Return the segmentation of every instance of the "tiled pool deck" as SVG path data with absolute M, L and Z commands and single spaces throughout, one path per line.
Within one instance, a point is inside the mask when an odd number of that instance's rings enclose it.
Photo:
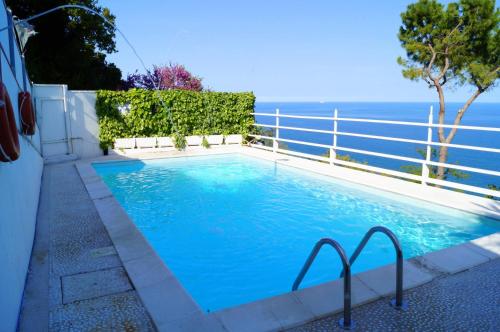
M 342 281 L 338 280 L 318 286 L 209 314 L 203 313 L 136 228 L 87 161 L 76 164 L 81 180 L 73 164 L 46 166 L 37 229 L 37 234 L 20 327 L 21 331 L 44 326 L 51 330 L 150 330 L 154 328 L 167 331 L 258 331 L 281 330 L 312 322 L 303 326 L 302 330 L 329 330 L 333 325 L 331 315 L 342 311 Z M 385 330 L 374 317 L 389 317 L 392 330 L 424 330 L 443 317 L 442 310 L 433 309 L 442 298 L 444 306 L 452 304 L 464 309 L 462 293 L 467 293 L 489 315 L 497 312 L 499 305 L 498 279 L 482 273 L 482 268 L 497 275 L 500 268 L 500 232 L 488 237 L 405 261 L 404 287 L 408 289 L 427 284 L 404 294 L 411 299 L 409 312 L 397 312 L 385 304 L 386 297 L 394 292 L 395 274 L 393 265 L 358 274 L 353 277 L 353 305 L 369 304 L 354 310 L 354 319 L 367 323 L 371 317 L 374 325 L 357 325 L 371 327 L 367 330 Z M 450 192 L 444 199 L 439 191 L 433 194 L 447 202 L 460 202 L 462 208 L 498 217 L 498 204 L 482 199 L 472 199 L 465 202 L 462 195 Z M 182 153 L 174 152 L 163 154 L 136 156 L 141 158 L 206 154 L 207 151 Z M 261 154 L 253 149 L 228 149 L 251 154 L 259 153 L 259 157 L 276 158 L 270 153 Z M 376 181 L 376 175 L 358 174 L 358 182 Z M 350 178 L 354 170 L 338 169 L 336 176 Z M 384 177 L 384 184 L 390 188 L 398 183 L 404 188 L 400 181 Z M 300 163 L 292 158 L 281 156 L 280 163 Z M 497 283 L 492 288 L 478 287 L 481 282 Z M 317 163 L 311 162 L 318 172 L 328 172 Z M 100 160 L 127 159 L 123 157 L 111 156 Z M 429 195 L 424 188 L 418 195 Z M 209 153 L 217 153 L 223 150 L 211 149 Z M 466 330 L 475 330 L 472 322 Z M 454 288 L 456 295 L 448 290 Z M 465 286 L 468 292 L 461 291 Z

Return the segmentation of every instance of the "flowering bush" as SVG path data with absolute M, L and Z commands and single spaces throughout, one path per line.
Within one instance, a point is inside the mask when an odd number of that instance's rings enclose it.
M 200 78 L 193 75 L 183 66 L 178 64 L 170 64 L 167 66 L 154 66 L 152 71 L 149 71 L 145 74 L 140 74 L 137 72 L 128 75 L 126 80 L 122 82 L 123 89 L 126 90 L 133 88 L 140 88 L 152 90 L 156 89 L 165 90 L 172 90 L 176 89 L 194 91 L 202 91 L 203 87 Z

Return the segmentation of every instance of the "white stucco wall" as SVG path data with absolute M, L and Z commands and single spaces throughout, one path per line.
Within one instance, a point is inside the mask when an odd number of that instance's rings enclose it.
M 71 127 L 71 131 L 73 139 L 73 152 L 80 158 L 88 158 L 102 155 L 102 151 L 99 146 L 99 141 L 98 137 L 99 133 L 99 126 L 95 108 L 96 96 L 95 91 L 78 91 L 70 90 L 67 94 L 67 104 L 69 112 Z
M 96 95 L 95 91 L 76 91 L 68 90 L 66 85 L 54 84 L 35 84 L 33 87 L 33 94 L 38 112 L 37 117 L 41 127 L 42 139 L 42 153 L 45 159 L 59 155 L 72 154 L 82 159 L 94 157 L 102 155 L 98 140 L 99 130 L 95 107 Z
M 45 158 L 57 155 L 62 155 L 71 153 L 70 144 L 67 139 L 67 132 L 70 130 L 69 125 L 69 116 L 66 110 L 66 97 L 67 87 L 64 85 L 57 85 L 35 84 L 33 87 L 33 96 L 37 111 L 37 121 L 40 128 L 42 149 L 42 154 Z
M 0 163 L 0 318 L 0 331 L 15 331 L 22 299 L 26 276 L 33 244 L 40 187 L 43 165 L 43 161 L 39 153 L 40 147 L 40 138 L 38 129 L 36 135 L 29 137 L 19 136 L 21 155 L 17 161 L 10 163 Z M 0 35 L 0 42 L 4 51 L 0 53 L 2 72 L 2 81 L 6 86 L 14 108 L 18 127 L 19 129 L 18 106 L 18 94 L 23 87 L 21 60 L 16 44 L 14 62 L 16 66 L 15 75 L 8 61 L 11 61 L 7 35 L 5 29 Z M 3 1 L 0 10 L 0 26 L 7 26 L 7 21 Z

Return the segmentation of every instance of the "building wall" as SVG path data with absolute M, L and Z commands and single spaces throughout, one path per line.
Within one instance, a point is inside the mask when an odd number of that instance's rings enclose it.
M 69 114 L 67 113 L 66 98 L 67 87 L 65 85 L 39 84 L 33 85 L 33 96 L 37 111 L 37 120 L 40 128 L 42 149 L 41 149 L 43 157 L 46 158 L 54 156 L 70 154 L 71 152 L 70 146 L 71 142 L 67 139 L 70 128 Z
M 89 158 L 102 155 L 102 151 L 99 146 L 99 126 L 95 108 L 96 96 L 95 91 L 77 91 L 69 90 L 67 96 L 67 103 L 69 111 L 71 127 L 71 131 L 73 139 L 73 145 L 74 153 L 80 158 Z
M 33 137 L 20 136 L 21 157 L 12 163 L 0 163 L 0 295 L 0 331 L 15 331 L 22 299 L 25 282 L 33 244 L 43 164 L 43 160 L 40 154 L 40 137 L 38 127 L 37 132 Z M 2 74 L 1 78 L 7 89 L 15 111 L 18 109 L 18 93 L 24 89 L 23 74 L 26 78 L 17 44 L 14 41 L 11 53 L 8 31 L 4 30 L 0 34 L 0 40 L 1 48 L 0 53 Z M 0 5 L 0 27 L 7 26 L 7 17 L 3 0 Z M 16 111 L 16 125 L 20 128 L 18 115 Z M 26 80 L 27 90 L 31 91 L 30 82 Z
M 66 85 L 48 84 L 35 84 L 33 87 L 33 92 L 38 111 L 39 123 L 41 127 L 42 139 L 42 153 L 45 158 L 68 154 L 74 154 L 80 159 L 94 157 L 102 155 L 98 140 L 99 130 L 95 107 L 96 95 L 95 91 L 76 91 L 68 90 Z

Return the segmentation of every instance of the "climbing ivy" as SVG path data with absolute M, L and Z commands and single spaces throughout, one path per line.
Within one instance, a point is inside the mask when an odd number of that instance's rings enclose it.
M 97 91 L 96 110 L 99 120 L 101 145 L 111 146 L 116 138 L 133 137 L 171 136 L 175 134 L 184 135 L 241 134 L 245 135 L 249 133 L 255 118 L 250 114 L 254 111 L 255 97 L 252 93 L 201 92 L 179 90 L 154 91 L 139 89 L 132 89 L 127 91 L 113 91 L 103 90 Z

